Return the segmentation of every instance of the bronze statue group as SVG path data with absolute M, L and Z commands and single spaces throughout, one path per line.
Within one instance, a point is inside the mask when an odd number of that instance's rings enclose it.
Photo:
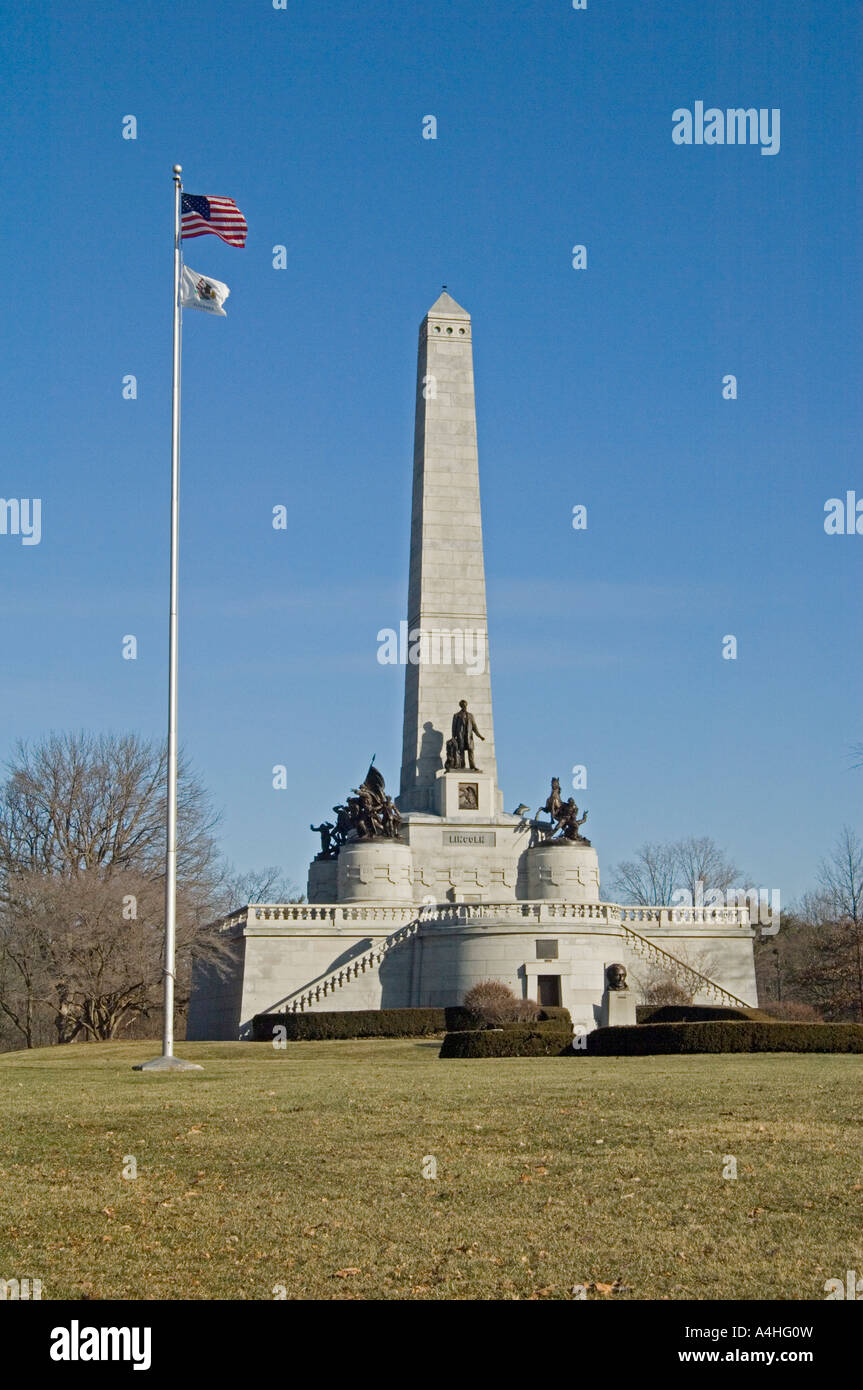
M 372 761 L 365 779 L 360 787 L 352 789 L 354 794 L 346 799 L 345 803 L 333 806 L 336 822 L 326 821 L 317 826 L 311 824 L 310 829 L 321 835 L 321 851 L 317 857 L 323 859 L 335 858 L 342 846 L 350 840 L 363 839 L 382 836 L 398 839 L 401 817 L 391 797 L 386 793 L 384 779 Z

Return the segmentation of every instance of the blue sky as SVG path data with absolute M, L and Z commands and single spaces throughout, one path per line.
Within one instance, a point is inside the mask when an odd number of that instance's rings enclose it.
M 96 4 L 24 6 L 4 16 L 5 420 L 0 496 L 42 498 L 43 538 L 37 547 L 0 535 L 0 754 L 53 728 L 164 731 L 167 641 L 172 163 L 182 162 L 186 191 L 235 197 L 250 225 L 244 251 L 208 237 L 185 243 L 188 263 L 230 284 L 227 320 L 187 313 L 184 328 L 180 703 L 182 741 L 223 813 L 221 842 L 238 867 L 277 863 L 302 887 L 318 821 L 376 758 L 390 785 L 397 784 L 404 669 L 378 665 L 376 632 L 406 616 L 416 328 L 443 284 L 472 313 L 497 752 L 507 808 L 544 799 L 550 777 L 586 763 L 591 833 L 605 871 L 645 840 L 711 833 L 756 880 L 790 898 L 807 888 L 843 821 L 859 826 L 863 772 L 852 770 L 851 744 L 861 740 L 861 536 L 825 536 L 824 501 L 863 488 L 860 454 L 859 88 L 860 10 L 851 0 L 616 3 L 381 4 L 153 3 Z M 672 110 L 694 104 L 781 108 L 781 151 L 672 143 Z M 588 505 L 588 530 L 571 529 L 573 504 Z M 272 789 L 272 766 L 288 765 L 288 791 Z M 721 399 L 724 374 L 738 376 L 738 400 Z M 122 637 L 137 635 L 138 661 L 122 660 Z M 571 268 L 573 244 L 588 246 L 588 269 Z M 137 375 L 138 400 L 121 399 L 124 374 Z M 722 660 L 722 637 L 738 637 L 738 660 Z M 287 530 L 272 530 L 272 506 L 288 507 Z M 272 269 L 273 245 L 287 246 L 287 270 Z M 438 139 L 421 138 L 425 115 L 437 116 Z M 121 138 L 125 115 L 136 115 L 138 139 Z

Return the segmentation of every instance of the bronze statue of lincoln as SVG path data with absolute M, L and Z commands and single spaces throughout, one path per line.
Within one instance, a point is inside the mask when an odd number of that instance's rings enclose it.
M 474 717 L 468 710 L 467 700 L 462 699 L 459 703 L 459 710 L 454 714 L 452 722 L 452 739 L 457 757 L 456 767 L 465 768 L 465 755 L 467 757 L 470 770 L 478 772 L 482 770 L 475 766 L 474 757 L 474 735 L 484 742 L 484 737 L 479 731 Z

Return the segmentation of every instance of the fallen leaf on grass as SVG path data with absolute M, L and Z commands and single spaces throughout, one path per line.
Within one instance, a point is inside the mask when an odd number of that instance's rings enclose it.
M 344 1269 L 335 1271 L 333 1277 L 340 1278 L 345 1278 L 358 1275 L 362 1272 L 358 1267 L 348 1267 Z

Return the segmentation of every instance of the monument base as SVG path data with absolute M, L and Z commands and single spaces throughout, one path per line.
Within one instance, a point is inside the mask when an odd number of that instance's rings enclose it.
M 464 768 L 437 772 L 435 785 L 436 799 L 435 811 L 444 819 L 450 821 L 468 819 L 472 816 L 492 819 L 498 814 L 498 801 L 494 777 L 481 771 Z
M 597 852 L 588 843 L 564 840 L 534 845 L 527 850 L 528 898 L 536 900 L 549 900 L 576 903 L 598 902 L 600 898 L 600 884 Z
M 131 1069 L 142 1072 L 175 1072 L 182 1071 L 203 1070 L 203 1066 L 172 1056 L 163 1055 L 145 1063 L 136 1065 Z
M 391 837 L 381 836 L 376 838 L 347 843 L 340 849 L 337 862 L 337 902 L 410 903 L 413 897 L 411 868 L 412 860 L 409 845 Z
M 337 858 L 325 859 L 316 858 L 310 865 L 308 876 L 307 894 L 309 903 L 330 903 L 336 901 L 338 895 L 337 880 Z
M 636 1001 L 634 992 L 630 989 L 618 990 L 606 989 L 602 1009 L 603 1026 L 609 1027 L 635 1025 L 636 1021 Z

